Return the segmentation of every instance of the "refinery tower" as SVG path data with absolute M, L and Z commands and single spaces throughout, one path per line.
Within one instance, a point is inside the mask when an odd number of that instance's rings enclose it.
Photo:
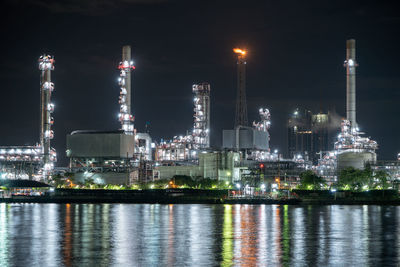
M 367 163 L 372 163 L 376 162 L 376 154 L 375 152 L 378 146 L 376 142 L 367 137 L 362 137 L 363 132 L 360 132 L 356 121 L 356 68 L 358 65 L 356 61 L 356 55 L 355 40 L 351 39 L 346 41 L 346 59 L 344 63 L 346 70 L 346 119 L 342 121 L 341 132 L 339 133 L 337 142 L 335 142 L 335 149 L 337 157 L 337 169 L 340 170 L 349 167 L 360 169 L 364 168 Z
M 247 105 L 246 100 L 246 64 L 247 50 L 239 48 L 234 48 L 233 51 L 237 58 L 237 89 L 236 108 L 234 129 L 223 130 L 222 148 L 227 150 L 242 151 L 245 159 L 252 158 L 265 158 L 269 151 L 269 134 L 268 130 L 270 126 L 270 114 L 268 109 L 260 108 L 259 113 L 262 121 L 258 123 L 253 123 L 253 127 L 250 127 L 248 121 Z
M 347 119 L 350 123 L 353 128 L 357 128 L 356 117 L 356 68 L 358 65 L 356 61 L 355 39 L 351 39 L 346 41 L 346 59 L 344 65 L 346 68 L 346 113 Z

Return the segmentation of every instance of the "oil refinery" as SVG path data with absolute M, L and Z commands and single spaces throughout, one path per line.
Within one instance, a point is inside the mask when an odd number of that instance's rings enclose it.
M 0 166 L 1 178 L 18 179 L 34 179 L 48 181 L 51 177 L 56 159 L 56 153 L 55 149 L 51 148 L 51 140 L 54 136 L 54 132 L 51 128 L 54 123 L 54 119 L 51 115 L 54 110 L 54 105 L 51 101 L 52 93 L 54 90 L 54 84 L 51 80 L 51 73 L 54 69 L 55 60 L 53 56 L 45 54 L 39 57 L 38 64 L 40 72 L 40 126 L 39 143 L 32 146 L 8 146 L 0 147 Z
M 74 174 L 75 180 L 83 182 L 88 179 L 100 184 L 130 184 L 171 178 L 177 175 L 189 176 L 197 179 L 208 178 L 233 184 L 250 177 L 261 177 L 270 188 L 290 188 L 298 182 L 300 174 L 306 170 L 312 170 L 325 179 L 329 184 L 337 181 L 340 170 L 350 167 L 362 169 L 368 164 L 373 165 L 377 169 L 385 168 L 377 163 L 377 142 L 368 137 L 364 137 L 356 120 L 356 67 L 355 40 L 351 39 L 346 41 L 346 116 L 340 124 L 334 124 L 331 112 L 314 114 L 310 111 L 295 110 L 288 121 L 288 143 L 287 158 L 277 150 L 271 151 L 270 145 L 271 113 L 267 107 L 258 108 L 259 119 L 249 126 L 248 111 L 246 99 L 246 71 L 248 51 L 242 48 L 233 49 L 236 60 L 237 73 L 236 108 L 231 129 L 223 130 L 221 147 L 213 147 L 210 142 L 212 113 L 211 106 L 211 85 L 207 82 L 194 82 L 191 91 L 193 99 L 193 124 L 185 135 L 176 135 L 169 139 L 154 140 L 148 132 L 139 133 L 134 125 L 135 117 L 132 113 L 132 88 L 135 66 L 131 54 L 131 47 L 127 45 L 123 46 L 121 60 L 118 66 L 119 107 L 118 120 L 121 128 L 106 130 L 80 130 L 72 129 L 66 138 L 66 154 L 69 160 L 68 171 Z M 39 59 L 40 81 L 40 128 L 39 143 L 31 146 L 0 146 L 0 178 L 19 179 L 29 179 L 49 181 L 53 173 L 56 160 L 56 152 L 51 146 L 51 140 L 54 135 L 52 128 L 54 121 L 52 114 L 54 107 L 51 101 L 54 85 L 51 80 L 51 73 L 54 69 L 54 57 L 42 54 Z M 391 176 L 399 179 L 399 164 L 383 166 L 393 166 Z

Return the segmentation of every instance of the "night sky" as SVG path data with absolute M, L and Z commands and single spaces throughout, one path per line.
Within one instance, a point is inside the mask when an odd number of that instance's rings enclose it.
M 120 127 L 117 117 L 119 111 L 118 64 L 121 58 L 121 47 L 130 43 L 136 68 L 133 74 L 133 112 L 136 118 L 135 126 L 142 132 L 146 122 L 150 122 L 150 133 L 155 140 L 185 133 L 192 128 L 193 115 L 191 84 L 206 81 L 211 84 L 211 145 L 219 146 L 222 142 L 222 129 L 233 128 L 236 91 L 236 65 L 232 47 L 242 47 L 248 49 L 247 72 L 247 94 L 249 121 L 259 120 L 257 112 L 260 107 L 270 108 L 272 118 L 271 148 L 286 151 L 286 128 L 288 115 L 297 107 L 308 108 L 315 112 L 333 110 L 345 117 L 345 39 L 355 38 L 359 67 L 357 71 L 357 120 L 361 130 L 379 143 L 378 159 L 394 159 L 400 150 L 400 90 L 400 16 L 396 7 L 383 1 L 211 1 L 145 0 L 75 0 L 59 2 L 50 0 L 10 1 L 1 3 L 1 52 L 0 145 L 29 145 L 39 141 L 39 73 L 37 61 L 42 52 L 56 56 L 55 70 L 52 74 L 55 90 L 53 94 L 55 124 L 53 144 L 57 150 L 59 158 L 58 167 L 66 164 L 65 150 L 66 134 L 78 129 L 115 130 Z

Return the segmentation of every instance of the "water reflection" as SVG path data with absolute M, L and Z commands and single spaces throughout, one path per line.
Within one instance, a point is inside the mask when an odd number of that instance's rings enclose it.
M 203 205 L 81 204 L 7 204 L 1 203 L 0 208 L 0 266 L 164 266 L 320 266 L 357 266 L 396 266 L 400 259 L 400 207 L 386 206 L 298 206 L 276 205 Z
M 223 231 L 222 252 L 222 261 L 221 265 L 224 266 L 231 266 L 233 262 L 233 233 L 232 212 L 232 206 L 230 205 L 224 205 L 224 214 Z

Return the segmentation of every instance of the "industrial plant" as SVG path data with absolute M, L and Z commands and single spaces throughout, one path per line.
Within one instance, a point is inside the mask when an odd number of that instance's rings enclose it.
M 331 112 L 314 113 L 309 110 L 298 108 L 289 117 L 287 127 L 288 148 L 286 156 L 277 150 L 271 151 L 270 144 L 271 112 L 267 107 L 258 108 L 259 119 L 255 119 L 250 126 L 246 98 L 246 79 L 247 51 L 241 47 L 233 49 L 236 60 L 237 73 L 236 108 L 231 129 L 222 130 L 222 147 L 213 147 L 210 143 L 210 124 L 213 112 L 210 108 L 212 99 L 210 82 L 194 82 L 190 89 L 193 96 L 193 124 L 186 135 L 177 135 L 170 139 L 153 140 L 148 132 L 139 133 L 135 127 L 135 117 L 132 113 L 132 90 L 134 83 L 133 75 L 135 68 L 130 45 L 123 46 L 121 60 L 118 66 L 119 108 L 118 120 L 120 124 L 119 129 L 100 130 L 72 129 L 67 138 L 66 154 L 69 160 L 68 172 L 73 173 L 76 181 L 84 182 L 89 179 L 98 184 L 131 184 L 172 178 L 178 175 L 190 176 L 195 179 L 211 178 L 231 184 L 238 184 L 245 179 L 255 178 L 262 181 L 265 188 L 272 189 L 290 189 L 298 183 L 300 174 L 306 170 L 311 170 L 321 176 L 329 183 L 337 182 L 339 171 L 348 167 L 363 169 L 368 163 L 378 169 L 384 168 L 377 163 L 377 143 L 359 131 L 356 115 L 356 58 L 355 39 L 349 39 L 346 44 L 346 59 L 344 65 L 346 69 L 346 118 L 341 121 L 335 119 Z M 50 102 L 55 85 L 51 82 L 51 73 L 54 69 L 54 57 L 47 55 L 39 57 L 40 83 L 40 128 L 39 143 L 31 146 L 12 146 L 0 147 L 0 172 L 1 178 L 50 181 L 53 174 L 56 160 L 56 153 L 50 142 L 54 135 L 51 128 L 54 122 L 52 115 L 55 106 Z M 399 163 L 390 163 L 391 178 L 400 179 Z
M 35 179 L 48 181 L 51 177 L 54 168 L 54 164 L 57 160 L 55 148 L 51 148 L 51 140 L 54 136 L 54 132 L 51 128 L 54 123 L 54 119 L 51 115 L 54 110 L 54 105 L 51 101 L 52 92 L 54 91 L 54 83 L 51 82 L 51 73 L 54 69 L 55 60 L 53 56 L 45 54 L 39 57 L 38 64 L 40 72 L 40 125 L 39 144 L 28 146 L 6 146 L 0 147 L 0 172 L 1 178 L 18 179 Z

